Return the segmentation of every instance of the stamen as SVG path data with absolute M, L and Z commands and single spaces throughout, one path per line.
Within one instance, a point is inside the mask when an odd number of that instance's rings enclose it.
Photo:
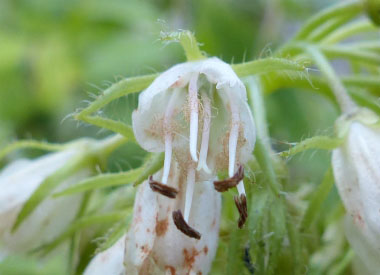
M 243 193 L 242 195 L 234 197 L 235 204 L 238 209 L 240 216 L 238 222 L 238 227 L 241 228 L 242 228 L 248 216 L 247 212 L 247 208 L 246 197 Z
M 177 193 L 178 195 L 178 191 L 177 189 L 166 185 L 156 181 L 154 181 L 152 176 L 150 176 L 149 179 L 149 184 L 151 188 L 154 192 L 156 192 L 160 193 L 160 194 L 170 198 L 176 198 Z
M 177 228 L 179 230 L 186 235 L 192 238 L 198 239 L 198 241 L 201 237 L 201 234 L 197 231 L 188 225 L 186 221 L 185 221 L 181 212 L 181 210 L 177 210 L 172 212 L 173 221 Z
M 231 128 L 229 138 L 229 177 L 231 177 L 234 175 L 234 171 L 236 158 L 237 142 L 238 140 L 240 120 L 239 115 L 237 108 L 238 107 L 234 104 L 233 99 L 230 99 L 231 115 Z
M 187 176 L 186 195 L 185 199 L 184 218 L 186 222 L 188 222 L 191 208 L 193 193 L 194 189 L 195 177 L 195 170 L 193 166 L 191 164 L 188 169 Z
M 163 171 L 162 182 L 163 184 L 167 184 L 167 182 L 170 170 L 172 153 L 172 137 L 171 133 L 166 133 L 165 136 L 165 152 L 164 167 Z
M 197 89 L 198 74 L 194 74 L 191 78 L 189 84 L 189 95 L 190 117 L 190 136 L 189 138 L 190 152 L 192 159 L 196 162 L 198 161 L 197 154 L 197 147 L 198 125 L 198 87 Z
M 214 181 L 214 188 L 219 192 L 224 192 L 231 188 L 238 186 L 243 182 L 244 174 L 244 167 L 241 165 L 240 165 L 237 171 L 233 176 L 233 177 L 223 180 L 219 181 Z M 240 191 L 239 194 L 240 196 Z
M 211 107 L 210 100 L 207 96 L 203 95 L 202 94 L 203 106 L 203 111 L 204 113 L 203 118 L 204 122 L 203 126 L 202 137 L 199 159 L 197 170 L 199 171 L 199 170 L 203 169 L 206 173 L 211 174 L 211 172 L 207 165 L 207 157 L 209 141 L 210 127 L 212 126 L 210 125 L 211 119 Z
M 172 153 L 172 135 L 171 122 L 174 111 L 175 102 L 177 97 L 178 92 L 175 90 L 173 90 L 165 113 L 164 120 L 165 145 L 165 153 L 164 166 L 162 180 L 161 180 L 163 184 L 167 184 L 167 182 L 170 170 Z
M 243 195 L 245 195 L 246 194 L 243 180 L 240 180 L 239 184 L 237 186 L 238 192 L 240 196 Z

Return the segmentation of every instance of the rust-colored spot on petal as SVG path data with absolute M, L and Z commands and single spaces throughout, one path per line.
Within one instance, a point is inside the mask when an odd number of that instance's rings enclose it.
M 362 227 L 363 227 L 365 222 L 364 221 L 364 220 L 360 214 L 358 212 L 355 216 L 354 214 L 354 222 L 357 226 Z
M 168 265 L 164 267 L 166 268 L 165 269 L 169 270 L 171 275 L 175 275 L 176 273 L 176 269 L 172 266 Z
M 148 254 L 150 252 L 148 246 L 147 245 L 143 245 L 139 247 L 141 248 L 139 249 L 141 249 L 143 253 Z
M 207 256 L 208 252 L 208 246 L 206 246 L 208 245 L 204 246 L 203 251 Z
M 189 268 L 191 270 L 193 266 L 197 256 L 199 255 L 199 253 L 194 247 L 190 250 L 184 249 L 183 251 L 184 259 L 184 263 L 185 267 Z
M 198 239 L 198 241 L 201 237 L 201 234 L 197 231 L 188 225 L 184 219 L 182 214 L 180 210 L 178 210 L 172 212 L 173 221 L 177 228 L 179 230 L 186 235 L 192 238 Z
M 218 181 L 214 181 L 214 188 L 219 192 L 224 192 L 231 188 L 236 187 L 236 186 L 244 177 L 244 168 L 241 164 L 238 169 L 234 175 L 230 178 L 224 180 Z
M 156 225 L 155 229 L 157 236 L 163 236 L 167 232 L 168 226 L 168 217 L 167 217 L 163 220 L 158 220 L 158 218 L 156 218 Z
M 240 215 L 238 222 L 238 227 L 241 229 L 246 221 L 248 215 L 247 212 L 247 207 L 246 196 L 243 194 L 241 194 L 239 198 L 239 196 L 235 196 L 234 198 L 236 207 L 237 207 Z
M 177 193 L 178 195 L 178 191 L 177 189 L 161 183 L 157 181 L 154 181 L 152 176 L 150 176 L 149 179 L 149 184 L 151 188 L 154 192 L 157 192 L 169 198 L 176 198 Z

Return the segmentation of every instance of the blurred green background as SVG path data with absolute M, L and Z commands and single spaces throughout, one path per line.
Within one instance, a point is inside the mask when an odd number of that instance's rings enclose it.
M 91 97 L 123 77 L 162 71 L 176 63 L 184 61 L 184 54 L 177 44 L 165 44 L 160 41 L 160 32 L 188 29 L 194 32 L 204 51 L 211 56 L 217 56 L 228 62 L 236 63 L 270 55 L 277 46 L 291 37 L 301 23 L 323 7 L 330 5 L 334 1 L 266 0 L 197 0 L 193 1 L 173 0 L 129 1 L 117 0 L 107 1 L 95 0 L 69 1 L 53 0 L 48 1 L 10 0 L 1 0 L 0 8 L 0 146 L 16 139 L 32 138 L 52 142 L 65 142 L 81 136 L 101 137 L 108 134 L 95 127 L 76 123 L 70 116 L 77 108 L 83 108 Z M 293 142 L 326 131 L 331 131 L 336 112 L 329 102 L 317 95 L 288 89 L 268 96 L 267 101 L 269 125 L 275 148 L 287 149 L 287 142 Z M 304 168 L 294 170 L 295 176 L 318 177 L 325 170 L 326 162 L 319 162 L 320 158 L 327 160 L 327 154 L 319 153 L 315 155 L 302 155 L 299 162 Z M 132 95 L 110 104 L 104 111 L 109 116 L 130 123 L 130 115 L 137 102 L 137 95 Z M 123 163 L 119 163 L 119 168 L 138 165 L 140 154 L 139 149 L 131 146 L 123 152 L 134 152 L 139 154 L 129 161 L 123 154 L 115 158 Z M 315 162 L 305 164 L 305 159 L 315 158 Z
M 14 140 L 30 138 L 52 142 L 65 142 L 84 136 L 100 138 L 110 133 L 76 121 L 68 115 L 85 106 L 91 98 L 123 77 L 159 72 L 185 60 L 181 47 L 175 43 L 165 44 L 160 41 L 160 33 L 184 29 L 192 30 L 201 44 L 201 49 L 211 56 L 217 56 L 227 62 L 235 63 L 267 56 L 282 43 L 290 38 L 303 22 L 316 12 L 338 1 L 316 0 L 196 0 L 192 1 L 176 0 L 102 0 L 48 0 L 0 0 L 0 147 Z M 277 150 L 286 150 L 291 142 L 296 142 L 314 135 L 331 133 L 338 113 L 335 107 L 326 99 L 314 93 L 290 89 L 284 89 L 266 97 L 267 116 L 273 147 Z M 301 184 L 318 184 L 329 164 L 329 152 L 311 151 L 297 156 L 289 160 L 290 182 L 295 187 Z M 128 144 L 110 157 L 108 170 L 114 171 L 138 166 L 145 153 L 136 145 Z M 111 103 L 103 111 L 103 115 L 130 123 L 130 116 L 137 103 L 137 95 L 130 95 Z M 37 153 L 27 151 L 10 155 L 10 159 L 23 155 L 32 156 Z

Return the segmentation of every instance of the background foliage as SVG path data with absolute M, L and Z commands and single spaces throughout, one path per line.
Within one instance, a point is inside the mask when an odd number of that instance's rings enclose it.
M 157 1 L 119 0 L 50 1 L 4 0 L 0 2 L 0 146 L 16 139 L 32 138 L 52 142 L 65 142 L 84 136 L 100 138 L 109 135 L 109 131 L 101 131 L 96 127 L 79 123 L 68 116 L 78 108 L 86 106 L 89 98 L 123 77 L 159 72 L 186 59 L 179 45 L 160 42 L 160 32 L 181 29 L 188 29 L 194 32 L 204 51 L 211 56 L 218 56 L 230 64 L 272 55 L 272 51 L 293 35 L 303 21 L 333 1 L 200 0 L 190 1 L 161 0 Z M 315 135 L 327 135 L 333 132 L 333 124 L 338 114 L 336 106 L 322 96 L 305 91 L 288 88 L 266 96 L 267 120 L 273 148 L 279 151 L 286 150 L 291 144 Z M 220 245 L 213 272 L 231 274 L 248 274 L 253 261 L 264 261 L 247 255 L 259 255 L 266 242 L 257 230 L 267 230 L 254 224 L 242 232 L 235 228 L 237 219 L 233 203 L 233 194 L 227 193 L 224 198 L 223 219 Z M 290 171 L 281 178 L 287 191 L 294 191 L 294 210 L 306 209 L 306 202 L 312 197 L 312 191 L 322 182 L 326 185 L 332 184 L 331 175 L 324 176 L 329 166 L 330 154 L 326 151 L 312 150 L 287 159 Z M 307 242 L 308 251 L 313 251 L 318 265 L 316 273 L 323 273 L 328 267 L 332 268 L 345 258 L 348 246 L 344 243 L 338 248 L 329 246 L 323 236 L 328 224 L 342 211 L 337 193 L 333 190 L 321 207 L 327 211 L 322 211 L 310 232 L 305 232 L 305 236 L 295 238 Z M 33 261 L 33 256 L 15 255 L 0 265 L 0 270 L 6 274 L 65 274 L 66 262 L 56 254 L 40 265 Z M 270 200 L 260 188 L 266 184 L 266 178 L 257 174 L 254 180 L 257 184 L 248 186 L 254 217 L 250 220 L 271 219 L 270 213 L 282 207 Z M 110 157 L 105 171 L 114 172 L 138 167 L 147 154 L 134 143 L 128 143 Z M 137 94 L 131 94 L 109 104 L 103 111 L 107 116 L 131 124 L 130 116 L 137 103 Z M 98 224 L 92 220 L 84 222 L 85 226 L 77 228 L 96 231 L 95 237 L 103 236 L 124 228 L 118 221 L 119 216 L 107 216 L 108 224 Z M 117 197 L 113 211 L 124 211 L 133 204 L 133 189 L 124 186 L 118 196 L 112 189 L 104 191 L 108 195 Z M 283 253 L 279 259 L 278 274 L 293 274 L 288 259 L 293 259 L 295 255 Z M 76 268 L 78 272 L 82 271 L 96 246 L 93 242 L 82 251 L 83 258 Z M 311 256 L 300 251 L 299 267 L 303 274 L 313 266 L 306 259 Z M 22 156 L 33 157 L 42 153 L 34 149 L 9 154 L 7 161 Z M 97 194 L 98 200 L 87 208 L 101 212 L 108 207 L 102 205 L 103 193 Z M 337 256 L 329 263 L 327 258 L 333 249 L 340 249 Z M 337 62 L 338 71 L 345 72 L 345 64 Z M 252 229 L 255 234 L 247 235 Z

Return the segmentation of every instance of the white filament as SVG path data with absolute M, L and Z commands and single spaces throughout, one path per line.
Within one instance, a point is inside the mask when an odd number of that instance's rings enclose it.
M 229 177 L 233 177 L 235 170 L 236 156 L 237 144 L 239 133 L 240 119 L 237 107 L 234 103 L 234 101 L 230 96 L 231 118 L 231 127 L 229 139 Z M 243 180 L 241 180 L 237 186 L 239 196 L 243 194 L 245 195 L 245 190 Z
M 166 133 L 165 136 L 165 152 L 164 167 L 163 171 L 162 182 L 163 184 L 167 184 L 167 182 L 170 170 L 171 163 L 172 149 L 172 137 L 171 133 Z
M 237 186 L 238 191 L 239 195 L 239 196 L 243 194 L 245 195 L 246 194 L 245 191 L 243 180 L 241 180 Z
M 231 128 L 229 138 L 229 177 L 232 177 L 234 174 L 236 158 L 237 142 L 238 140 L 240 120 L 239 115 L 237 108 L 237 107 L 234 103 L 232 98 L 230 98 L 231 116 Z
M 169 103 L 166 110 L 164 118 L 164 122 L 165 144 L 165 153 L 164 166 L 162 179 L 161 181 L 163 184 L 167 184 L 167 182 L 170 170 L 172 153 L 172 130 L 170 126 L 171 124 L 172 118 L 174 111 L 175 103 L 178 92 L 175 89 L 173 92 L 172 90 L 172 94 L 170 97 Z
M 201 146 L 200 150 L 198 166 L 197 169 L 198 171 L 202 169 L 207 173 L 210 174 L 211 172 L 208 167 L 207 164 L 207 157 L 209 141 L 211 116 L 211 107 L 210 100 L 207 96 L 203 95 L 202 94 L 203 106 L 203 110 L 204 114 L 203 117 L 204 121 L 202 135 Z
M 194 169 L 193 165 L 190 165 L 187 172 L 187 177 L 186 194 L 184 212 L 184 220 L 188 223 L 189 218 L 190 214 L 191 207 L 193 194 L 194 190 L 195 178 L 195 167 Z
M 198 125 L 198 92 L 197 88 L 198 74 L 194 74 L 191 78 L 189 84 L 189 95 L 190 117 L 190 135 L 189 140 L 190 148 L 190 152 L 192 159 L 196 162 L 198 161 L 197 154 L 197 147 Z

